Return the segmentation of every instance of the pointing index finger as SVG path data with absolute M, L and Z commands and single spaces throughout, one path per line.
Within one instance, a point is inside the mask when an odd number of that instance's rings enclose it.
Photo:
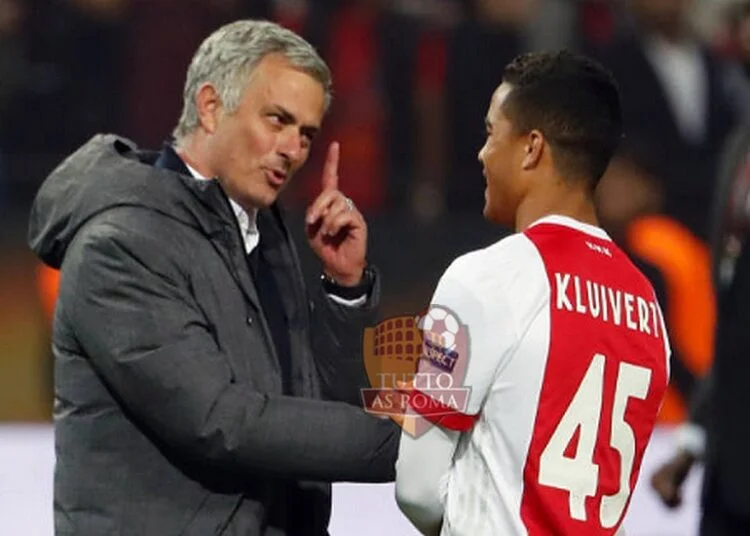
M 323 172 L 322 179 L 322 184 L 323 190 L 338 189 L 338 171 L 340 148 L 340 144 L 337 142 L 332 142 L 329 147 Z

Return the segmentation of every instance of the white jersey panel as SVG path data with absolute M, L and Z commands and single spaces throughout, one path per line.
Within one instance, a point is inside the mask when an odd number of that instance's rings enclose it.
M 469 413 L 481 410 L 480 417 L 473 430 L 462 435 L 454 460 L 454 466 L 449 480 L 445 516 L 442 534 L 446 536 L 471 535 L 507 535 L 526 534 L 520 515 L 525 460 L 533 430 L 549 345 L 549 283 L 541 257 L 532 242 L 524 234 L 515 234 L 485 249 L 461 257 L 450 269 L 451 277 L 457 277 L 477 296 L 482 298 L 487 322 L 470 326 L 471 348 L 467 384 L 473 386 L 472 379 L 481 377 L 490 386 L 479 408 L 473 396 Z

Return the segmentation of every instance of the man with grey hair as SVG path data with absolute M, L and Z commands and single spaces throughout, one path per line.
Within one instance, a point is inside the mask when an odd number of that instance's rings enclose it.
M 322 192 L 306 212 L 307 240 L 323 265 L 319 289 L 306 288 L 277 196 L 307 158 L 330 100 L 330 72 L 313 48 L 296 34 L 269 22 L 241 21 L 222 27 L 203 42 L 188 69 L 183 112 L 170 143 L 158 154 L 140 150 L 131 141 L 112 135 L 97 135 L 55 169 L 39 190 L 31 214 L 29 237 L 31 247 L 46 264 L 62 270 L 52 345 L 56 358 L 54 419 L 57 461 L 55 476 L 55 529 L 57 535 L 327 535 L 332 481 L 382 482 L 392 480 L 399 435 L 396 425 L 360 410 L 360 388 L 367 386 L 361 352 L 363 329 L 375 321 L 379 292 L 377 271 L 366 263 L 367 228 L 363 217 L 337 187 L 338 144 L 331 144 L 321 178 Z

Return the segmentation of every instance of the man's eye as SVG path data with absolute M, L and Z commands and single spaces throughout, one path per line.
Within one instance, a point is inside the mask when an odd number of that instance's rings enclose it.
M 273 114 L 269 114 L 268 119 L 269 117 L 269 121 L 275 125 L 283 125 L 284 123 L 282 116 L 280 114 L 272 113 Z

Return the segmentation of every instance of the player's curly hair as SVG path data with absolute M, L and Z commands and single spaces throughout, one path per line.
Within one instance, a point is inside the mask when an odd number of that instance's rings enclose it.
M 566 51 L 552 52 L 539 52 L 520 55 L 505 67 L 503 81 L 513 86 L 502 107 L 503 111 L 518 132 L 525 133 L 535 129 L 542 133 L 552 149 L 553 160 L 564 176 L 572 178 L 587 178 L 595 186 L 605 171 L 622 138 L 622 116 L 619 90 L 612 74 L 597 62 L 589 58 Z

